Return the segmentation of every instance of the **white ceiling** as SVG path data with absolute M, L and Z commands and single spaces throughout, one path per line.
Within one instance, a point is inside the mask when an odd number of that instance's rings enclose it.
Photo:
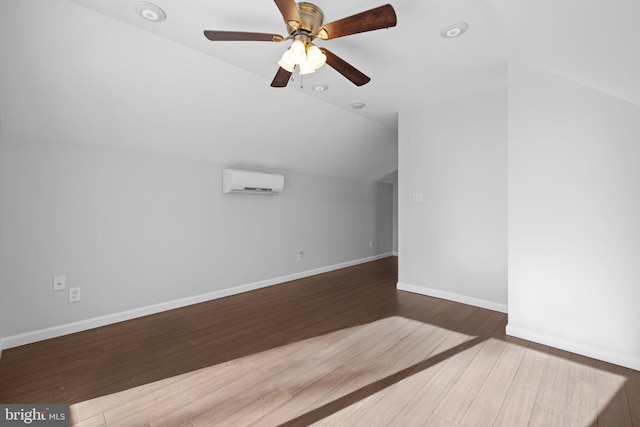
M 244 164 L 377 181 L 397 170 L 397 113 L 436 102 L 507 84 L 507 60 L 521 59 L 640 105 L 640 61 L 637 51 L 640 33 L 635 21 L 640 14 L 640 2 L 631 0 L 392 0 L 399 22 L 394 28 L 319 42 L 372 78 L 368 85 L 357 87 L 326 65 L 316 73 L 290 83 L 284 90 L 269 87 L 287 43 L 249 42 L 210 42 L 201 33 L 208 29 L 285 33 L 285 26 L 273 0 L 222 1 L 218 0 L 153 0 L 167 13 L 167 21 L 152 24 L 134 13 L 134 0 L 0 0 L 0 130 L 6 139 L 72 143 L 167 154 L 228 164 Z M 328 22 L 384 4 L 365 0 L 316 0 Z M 471 28 L 462 38 L 447 40 L 439 36 L 440 28 L 463 19 Z M 310 87 L 315 83 L 328 83 L 329 91 L 315 94 Z M 357 111 L 350 108 L 352 102 L 365 102 L 368 107 Z

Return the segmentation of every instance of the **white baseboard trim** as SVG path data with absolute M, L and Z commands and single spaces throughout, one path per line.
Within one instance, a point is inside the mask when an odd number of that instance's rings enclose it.
M 399 256 L 399 254 L 396 250 L 396 252 L 392 252 L 392 256 L 397 256 L 395 257 Z
M 139 308 L 66 324 L 2 338 L 2 348 L 6 349 L 36 342 L 69 334 L 141 317 L 157 313 L 187 306 L 233 295 L 315 275 L 384 258 L 391 256 L 391 252 L 314 269 L 226 289 L 167 302 Z
M 509 323 L 506 327 L 506 334 L 512 336 L 578 354 L 632 369 L 640 371 L 640 357 L 630 355 L 626 355 L 570 341 L 566 339 L 546 334 L 515 326 Z
M 400 290 L 416 293 L 437 298 L 444 299 L 461 303 L 487 309 L 504 313 L 508 313 L 508 305 L 473 297 L 466 296 L 439 290 L 432 289 L 398 282 L 397 289 Z

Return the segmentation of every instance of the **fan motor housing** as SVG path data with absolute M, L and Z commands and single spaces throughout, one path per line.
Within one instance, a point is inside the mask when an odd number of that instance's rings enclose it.
M 317 32 L 323 23 L 324 15 L 321 9 L 314 4 L 306 2 L 300 2 L 296 4 L 300 17 L 301 21 L 299 28 L 295 28 L 288 24 L 288 30 L 290 35 L 302 30 L 311 34 L 317 34 Z

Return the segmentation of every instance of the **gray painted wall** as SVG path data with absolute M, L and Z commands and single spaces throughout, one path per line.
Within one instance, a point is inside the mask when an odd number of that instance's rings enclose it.
M 634 368 L 640 369 L 640 245 L 640 106 L 630 103 L 546 71 L 518 62 L 512 62 L 509 71 L 509 315 L 508 333 Z
M 3 296 L 0 306 L 1 336 L 7 337 L 216 291 L 392 252 L 392 184 L 297 173 L 285 172 L 285 192 L 276 196 L 233 194 L 226 195 L 221 193 L 221 172 L 226 165 L 155 155 L 63 144 L 35 143 L 5 140 L 2 149 L 0 229 L 2 269 L 0 279 Z M 66 292 L 52 292 L 52 276 L 66 274 L 67 287 L 81 286 L 82 301 L 69 305 Z M 299 249 L 306 253 L 303 261 L 296 260 Z
M 422 109 L 401 113 L 399 119 L 399 288 L 503 311 L 507 309 L 507 91 L 505 87 L 432 105 Z M 413 202 L 413 194 L 421 194 L 422 202 Z

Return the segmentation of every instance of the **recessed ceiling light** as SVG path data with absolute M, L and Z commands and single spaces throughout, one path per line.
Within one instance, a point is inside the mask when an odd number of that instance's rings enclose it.
M 441 30 L 440 35 L 444 38 L 455 38 L 460 36 L 465 33 L 468 29 L 468 25 L 465 21 L 461 21 L 452 24 L 446 27 Z
M 365 108 L 366 104 L 361 102 L 355 102 L 357 103 L 352 103 L 351 106 L 352 109 L 361 109 Z
M 149 21 L 158 22 L 166 20 L 166 14 L 161 8 L 154 4 L 147 2 L 137 2 L 135 5 L 135 9 L 138 14 Z
M 326 84 L 314 84 L 312 87 L 313 91 L 318 92 L 323 92 L 327 90 L 328 90 L 329 86 Z

